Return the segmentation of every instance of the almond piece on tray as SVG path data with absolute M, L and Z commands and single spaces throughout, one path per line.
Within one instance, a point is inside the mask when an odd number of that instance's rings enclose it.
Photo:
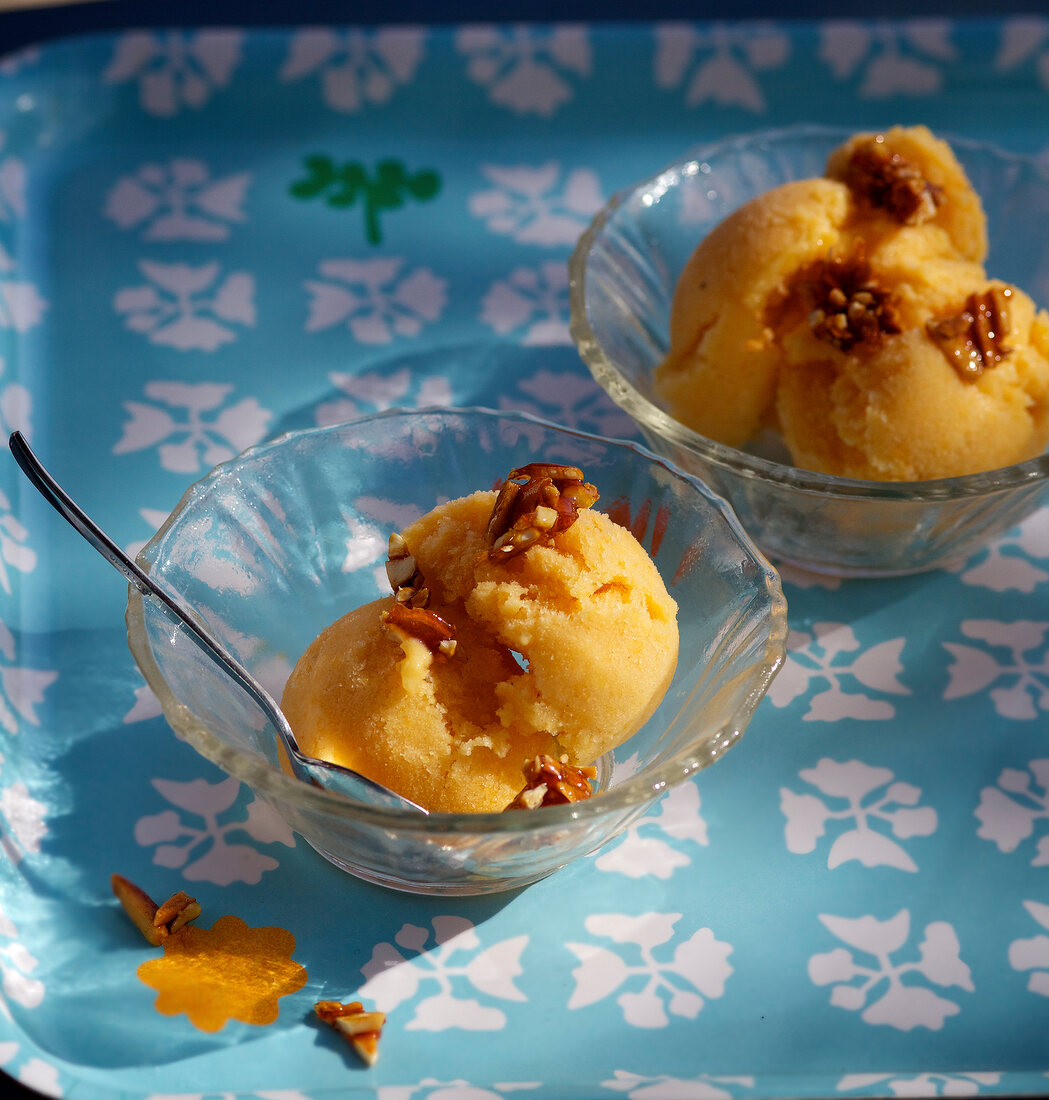
M 159 947 L 167 936 L 177 932 L 189 922 L 201 915 L 201 907 L 197 901 L 180 890 L 159 906 L 139 887 L 123 876 L 115 873 L 111 875 L 112 890 L 124 909 L 149 943 Z
M 370 1066 L 376 1063 L 378 1056 L 378 1043 L 386 1018 L 385 1013 L 374 1011 L 365 1011 L 362 1002 L 352 1002 L 345 1004 L 335 1001 L 318 1001 L 313 1008 L 319 1018 L 344 1035 L 359 1057 Z

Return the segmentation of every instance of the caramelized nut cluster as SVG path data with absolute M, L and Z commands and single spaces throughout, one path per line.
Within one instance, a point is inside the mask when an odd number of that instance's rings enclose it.
M 1004 343 L 1009 330 L 1009 300 L 1012 295 L 1012 287 L 991 287 L 981 293 L 974 293 L 969 296 L 962 311 L 953 317 L 927 322 L 927 331 L 963 380 L 974 381 L 987 369 L 995 366 L 1013 350 Z
M 389 538 L 386 571 L 395 599 L 394 605 L 382 613 L 381 619 L 388 632 L 398 641 L 411 637 L 418 639 L 434 654 L 449 657 L 456 652 L 455 630 L 449 622 L 428 608 L 430 592 L 404 537 L 395 532 Z
M 325 1000 L 316 1002 L 313 1010 L 319 1019 L 344 1035 L 358 1055 L 369 1065 L 374 1065 L 378 1057 L 378 1043 L 386 1018 L 384 1012 L 366 1011 L 362 1003 L 357 1001 L 346 1003 Z
M 844 174 L 844 182 L 858 199 L 876 208 L 884 210 L 900 224 L 917 225 L 934 216 L 944 197 L 942 188 L 928 181 L 914 164 L 886 147 L 883 136 L 879 135 L 857 147 L 851 156 Z
M 549 542 L 557 534 L 571 527 L 582 509 L 592 506 L 599 497 L 597 489 L 584 480 L 582 471 L 576 467 L 537 462 L 512 470 L 508 475 L 497 497 L 486 532 L 490 560 L 505 560 L 523 552 L 536 543 Z
M 112 890 L 126 912 L 150 944 L 157 947 L 170 935 L 175 934 L 188 923 L 200 916 L 202 910 L 198 902 L 180 890 L 159 906 L 138 886 L 115 872 L 111 877 Z
M 858 242 L 852 252 L 844 257 L 833 254 L 804 265 L 794 276 L 791 282 L 792 289 L 808 310 L 809 326 L 816 337 L 846 352 L 858 345 L 876 347 L 886 335 L 898 334 L 901 330 L 890 293 L 879 286 L 873 277 L 862 242 Z
M 565 755 L 558 761 L 543 753 L 528 761 L 524 768 L 525 786 L 505 810 L 526 809 L 535 809 L 541 806 L 561 805 L 589 799 L 593 792 L 592 781 L 596 776 L 596 767 L 580 767 L 569 764 Z

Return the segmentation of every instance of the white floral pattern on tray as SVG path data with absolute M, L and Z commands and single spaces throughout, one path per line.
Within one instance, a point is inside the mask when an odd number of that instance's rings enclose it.
M 121 588 L 7 466 L 0 483 L 0 1069 L 46 1095 L 317 1098 L 345 1089 L 381 1100 L 507 1100 L 518 1097 L 683 1098 L 1023 1094 L 1049 1090 L 1049 604 L 1049 507 L 948 571 L 880 583 L 846 582 L 783 567 L 792 627 L 788 659 L 739 747 L 714 769 L 673 790 L 604 849 L 513 897 L 433 902 L 367 888 L 328 866 L 245 789 L 172 737 L 124 644 Z M 867 128 L 909 118 L 1049 159 L 1049 140 L 1031 121 L 1049 112 L 1049 18 L 377 27 L 136 31 L 53 44 L 0 59 L 0 427 L 23 430 L 87 508 L 132 552 L 151 536 L 186 489 L 212 465 L 271 435 L 399 406 L 474 404 L 520 409 L 603 435 L 637 437 L 635 426 L 593 383 L 570 344 L 567 260 L 578 234 L 607 198 L 703 141 L 747 129 L 815 120 Z M 155 1012 L 108 891 L 113 870 L 163 890 L 192 889 L 212 919 L 226 913 L 291 930 L 311 981 L 269 1028 L 203 1034 Z M 366 998 L 389 1015 L 380 1064 L 359 1074 L 306 1020 L 319 996 Z M 414 519 L 389 502 L 365 520 L 347 518 L 346 553 L 382 572 L 384 524 Z M 85 958 L 107 999 L 103 1013 L 77 998 Z M 278 685 L 293 655 L 278 654 L 270 672 Z

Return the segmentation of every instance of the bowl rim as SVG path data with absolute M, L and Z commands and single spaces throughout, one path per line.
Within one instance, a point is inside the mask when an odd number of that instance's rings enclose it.
M 148 555 L 197 499 L 206 495 L 215 482 L 227 476 L 232 469 L 290 441 L 310 435 L 321 435 L 355 425 L 391 419 L 417 419 L 438 415 L 512 420 L 631 452 L 692 486 L 722 517 L 740 548 L 756 562 L 768 604 L 768 629 L 762 661 L 755 662 L 752 684 L 732 715 L 705 740 L 703 753 L 685 749 L 675 754 L 644 782 L 637 775 L 592 799 L 563 806 L 544 807 L 542 814 L 416 812 L 412 810 L 362 804 L 338 793 L 311 786 L 274 768 L 253 754 L 224 744 L 175 695 L 153 657 L 145 627 L 143 593 L 129 583 L 126 620 L 128 647 L 172 728 L 205 757 L 264 797 L 295 805 L 299 810 L 376 826 L 421 832 L 505 834 L 543 832 L 578 819 L 596 820 L 643 806 L 713 762 L 741 738 L 755 710 L 785 660 L 788 629 L 785 598 L 779 574 L 747 534 L 728 503 L 702 481 L 633 440 L 601 436 L 515 410 L 497 410 L 479 406 L 428 406 L 419 408 L 395 408 L 318 427 L 288 430 L 254 445 L 212 468 L 187 488 L 173 510 L 135 559 L 148 574 L 153 567 Z
M 698 145 L 651 176 L 618 190 L 594 217 L 580 237 L 569 259 L 570 333 L 583 361 L 604 391 L 645 430 L 670 441 L 722 469 L 746 479 L 772 483 L 797 492 L 849 500 L 896 501 L 911 503 L 952 502 L 1008 491 L 1049 478 L 1049 451 L 1010 466 L 955 477 L 914 481 L 877 481 L 824 474 L 753 455 L 699 434 L 643 395 L 605 352 L 590 323 L 586 305 L 589 256 L 602 232 L 620 209 L 635 196 L 646 191 L 666 192 L 682 178 L 697 175 L 704 160 L 750 147 L 817 140 L 838 143 L 858 133 L 879 132 L 877 128 L 853 128 L 810 123 L 799 124 L 739 133 Z M 1049 187 L 1049 171 L 1033 157 L 1003 149 L 994 143 L 938 132 L 955 149 L 974 155 L 987 155 L 1040 176 Z

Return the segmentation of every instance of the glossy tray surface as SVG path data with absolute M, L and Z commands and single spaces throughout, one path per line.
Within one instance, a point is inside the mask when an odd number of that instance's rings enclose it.
M 954 570 L 888 582 L 838 582 L 784 571 L 792 634 L 790 658 L 734 753 L 662 802 L 609 848 L 524 891 L 485 899 L 429 900 L 385 892 L 340 874 L 168 731 L 124 644 L 122 582 L 38 500 L 10 461 L 0 463 L 0 1067 L 43 1092 L 73 1097 L 375 1095 L 383 1099 L 781 1097 L 1045 1092 L 1049 1083 L 1049 513 L 1044 510 Z M 472 404 L 521 409 L 605 435 L 634 436 L 633 425 L 597 390 L 568 340 L 567 258 L 578 235 L 606 198 L 705 141 L 744 130 L 808 121 L 864 128 L 911 121 L 1049 158 L 1049 20 L 976 20 L 135 31 L 59 42 L 0 59 L 0 414 L 5 432 L 19 426 L 71 494 L 124 546 L 140 545 L 209 466 L 274 433 L 401 405 Z M 212 1032 L 160 1011 L 135 970 L 154 952 L 132 934 L 108 887 L 116 870 L 158 895 L 184 889 L 201 900 L 205 925 L 224 915 L 289 931 L 307 979 L 266 1027 L 232 1021 Z M 314 1000 L 374 994 L 382 967 L 381 1005 L 389 1016 L 378 1065 L 366 1071 L 310 1013 Z

